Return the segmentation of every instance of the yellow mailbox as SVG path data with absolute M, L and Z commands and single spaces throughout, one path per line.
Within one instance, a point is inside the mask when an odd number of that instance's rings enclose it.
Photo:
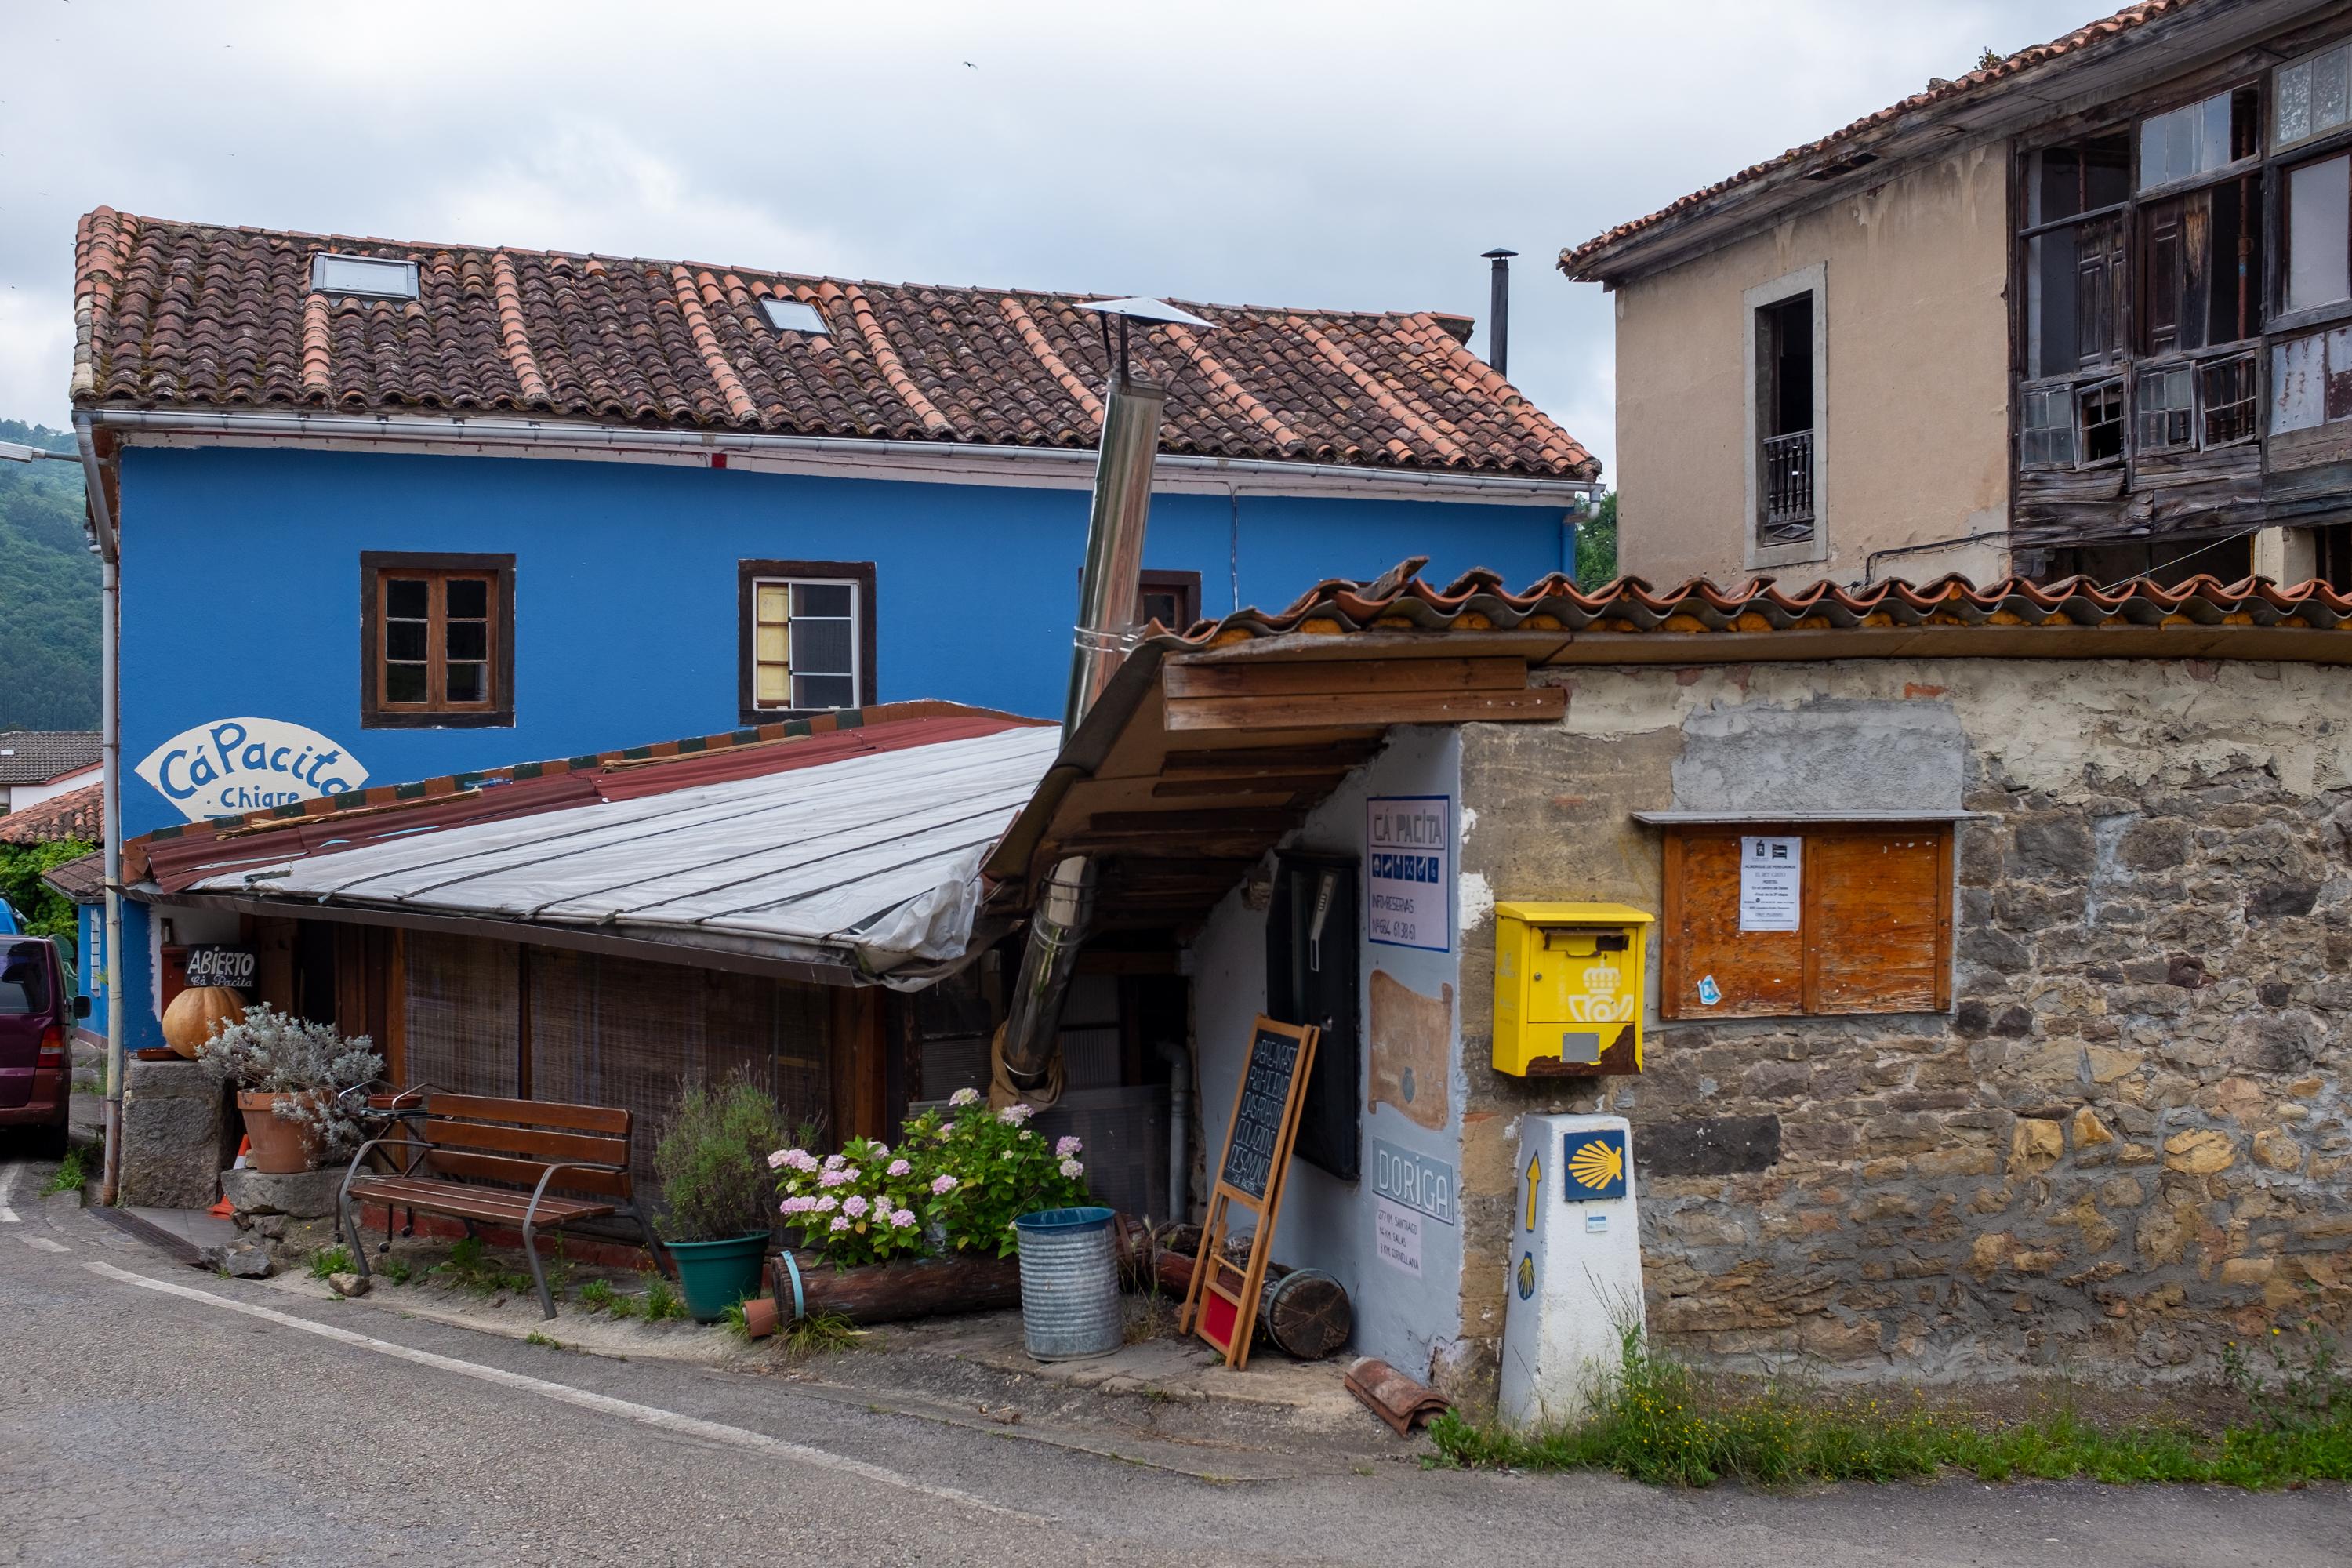
M 1619 904 L 1508 902 L 1496 904 L 1493 1062 L 1497 1070 L 1516 1076 L 1638 1072 L 1642 1064 L 1645 931 L 1654 916 Z

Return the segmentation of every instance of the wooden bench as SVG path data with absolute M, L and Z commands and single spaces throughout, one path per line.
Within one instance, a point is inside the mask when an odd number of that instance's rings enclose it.
M 357 1151 L 341 1188 L 338 1210 L 362 1279 L 369 1278 L 368 1251 L 356 1221 L 359 1202 L 461 1218 L 471 1235 L 477 1222 L 518 1226 L 544 1318 L 557 1316 L 535 1245 L 536 1233 L 596 1218 L 623 1215 L 635 1222 L 657 1267 L 664 1259 L 650 1228 L 635 1205 L 629 1170 L 631 1112 L 625 1109 L 435 1092 L 428 1094 L 424 1115 L 404 1131 L 365 1142 Z M 368 1161 L 380 1151 L 400 1161 L 399 1170 L 369 1168 Z

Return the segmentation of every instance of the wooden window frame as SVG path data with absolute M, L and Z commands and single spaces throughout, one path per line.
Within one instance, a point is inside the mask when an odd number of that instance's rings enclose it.
M 1146 570 L 1139 573 L 1139 595 L 1155 592 L 1174 594 L 1184 615 L 1183 623 L 1170 627 L 1174 631 L 1182 632 L 1200 618 L 1202 580 L 1199 571 Z
M 362 637 L 360 682 L 361 726 L 364 729 L 433 728 L 507 728 L 515 724 L 514 670 L 516 556 L 511 553 L 367 552 L 361 552 Z M 487 700 L 478 704 L 391 705 L 383 700 L 384 657 L 383 581 L 403 574 L 435 578 L 482 576 L 493 579 L 488 605 L 488 692 Z M 427 637 L 433 669 L 446 664 L 446 651 Z
M 742 559 L 738 562 L 739 677 L 739 721 L 747 727 L 805 719 L 845 710 L 763 707 L 756 701 L 756 584 L 764 580 L 805 580 L 851 584 L 856 591 L 856 625 L 853 640 L 857 658 L 856 707 L 872 706 L 877 702 L 878 634 L 876 617 L 877 574 L 875 563 L 763 559 Z
M 1873 820 L 1845 822 L 1681 824 L 1665 826 L 1663 846 L 1664 893 L 1660 927 L 1659 1016 L 1666 1019 L 1728 1021 L 1760 1018 L 1839 1016 L 1916 1013 L 1923 1009 L 1823 1005 L 1822 957 L 1811 934 L 1822 919 L 1822 878 L 1814 874 L 1815 845 L 1825 838 L 1890 833 L 1933 834 L 1937 839 L 1935 869 L 1936 920 L 1933 994 L 1927 1014 L 1948 1013 L 1953 1003 L 1956 824 L 1947 820 Z M 1690 952 L 1684 937 L 1687 878 L 1685 867 L 1685 847 L 1695 839 L 1735 839 L 1749 836 L 1789 836 L 1805 840 L 1799 931 L 1794 935 L 1800 956 L 1798 1005 L 1794 1008 L 1720 1013 L 1706 1005 L 1686 1006 L 1683 1001 Z

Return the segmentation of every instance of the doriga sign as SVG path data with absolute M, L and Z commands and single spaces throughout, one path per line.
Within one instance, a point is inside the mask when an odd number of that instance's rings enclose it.
M 136 765 L 136 775 L 168 798 L 191 821 L 244 814 L 318 796 L 338 795 L 362 786 L 369 772 L 330 738 L 303 726 L 268 719 L 244 717 L 219 720 L 191 728 L 163 742 Z

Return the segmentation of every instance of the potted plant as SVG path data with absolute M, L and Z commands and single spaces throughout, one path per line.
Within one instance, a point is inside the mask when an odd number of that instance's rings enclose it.
M 367 1036 L 345 1037 L 331 1025 L 319 1024 L 288 1015 L 266 1004 L 255 1004 L 236 1022 L 220 1022 L 196 1049 L 196 1058 L 236 1085 L 238 1104 L 251 1144 L 248 1162 L 264 1173 L 289 1174 L 314 1169 L 327 1147 L 353 1141 L 358 1129 L 337 1105 L 338 1094 L 380 1077 L 384 1064 Z
M 714 1322 L 756 1289 L 776 1212 L 768 1155 L 786 1136 L 780 1110 L 768 1091 L 739 1075 L 714 1086 L 688 1084 L 677 1112 L 655 1151 L 654 1163 L 667 1209 L 658 1225 L 666 1246 L 675 1262 L 688 1313 L 699 1322 Z

